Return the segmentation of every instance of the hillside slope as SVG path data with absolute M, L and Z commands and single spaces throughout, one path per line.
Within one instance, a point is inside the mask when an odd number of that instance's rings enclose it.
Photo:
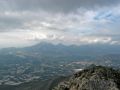
M 52 90 L 52 88 L 56 86 L 59 82 L 61 82 L 65 80 L 68 80 L 69 77 L 59 76 L 61 77 L 54 78 L 49 80 L 43 81 L 38 80 L 34 81 L 32 81 L 20 84 L 21 85 L 0 85 L 0 90 Z

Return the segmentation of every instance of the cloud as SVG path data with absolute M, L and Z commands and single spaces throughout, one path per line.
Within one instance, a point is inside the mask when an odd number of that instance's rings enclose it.
M 8 9 L 10 8 L 12 10 L 39 10 L 41 9 L 49 11 L 56 11 L 54 12 L 60 11 L 67 12 L 75 10 L 79 8 L 87 8 L 87 9 L 91 8 L 100 7 L 113 6 L 118 5 L 116 4 L 120 3 L 120 1 L 118 0 L 113 0 L 115 1 L 111 0 L 5 0 L 3 1 L 4 0 L 0 1 L 1 5 L 2 8 L 0 9 Z
M 32 45 L 40 42 L 45 41 L 53 43 L 74 44 L 80 45 L 85 44 L 93 44 L 97 43 L 106 44 L 104 43 L 111 44 L 119 44 L 120 40 L 120 29 L 119 31 L 120 25 L 119 26 L 120 20 L 120 1 L 118 0 L 112 1 L 114 0 L 1 0 L 0 3 L 0 45 L 3 46 L 6 44 L 6 47 L 11 46 L 22 46 Z M 15 41 L 11 43 L 10 41 Z M 19 38 L 19 43 L 18 41 Z

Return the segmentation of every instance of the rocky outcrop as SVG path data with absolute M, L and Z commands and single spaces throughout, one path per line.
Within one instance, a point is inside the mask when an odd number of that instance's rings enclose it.
M 70 79 L 70 80 L 62 82 L 56 87 L 52 90 L 120 90 L 120 72 L 117 70 L 115 70 L 111 68 L 99 66 L 93 66 L 95 67 L 91 67 L 77 73 L 73 75 Z

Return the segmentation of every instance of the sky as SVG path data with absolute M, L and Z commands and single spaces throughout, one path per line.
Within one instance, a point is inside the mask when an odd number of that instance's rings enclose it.
M 0 0 L 0 48 L 13 47 L 21 47 L 28 46 L 36 44 L 40 42 L 47 42 L 55 44 L 60 43 L 67 45 L 77 45 L 98 44 L 104 44 L 119 45 L 120 43 L 120 0 Z

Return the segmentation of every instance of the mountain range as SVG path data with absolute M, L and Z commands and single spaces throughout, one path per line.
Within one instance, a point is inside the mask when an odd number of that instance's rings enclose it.
M 92 64 L 106 66 L 112 67 L 116 69 L 120 68 L 120 46 L 118 45 L 83 45 L 79 46 L 75 45 L 69 45 L 69 46 L 61 44 L 54 44 L 43 42 L 36 45 L 28 47 L 20 48 L 13 48 L 15 47 L 1 49 L 0 52 L 0 90 L 50 90 L 60 82 L 67 78 L 67 79 L 73 74 L 75 70 L 80 70 L 84 69 L 90 65 Z

